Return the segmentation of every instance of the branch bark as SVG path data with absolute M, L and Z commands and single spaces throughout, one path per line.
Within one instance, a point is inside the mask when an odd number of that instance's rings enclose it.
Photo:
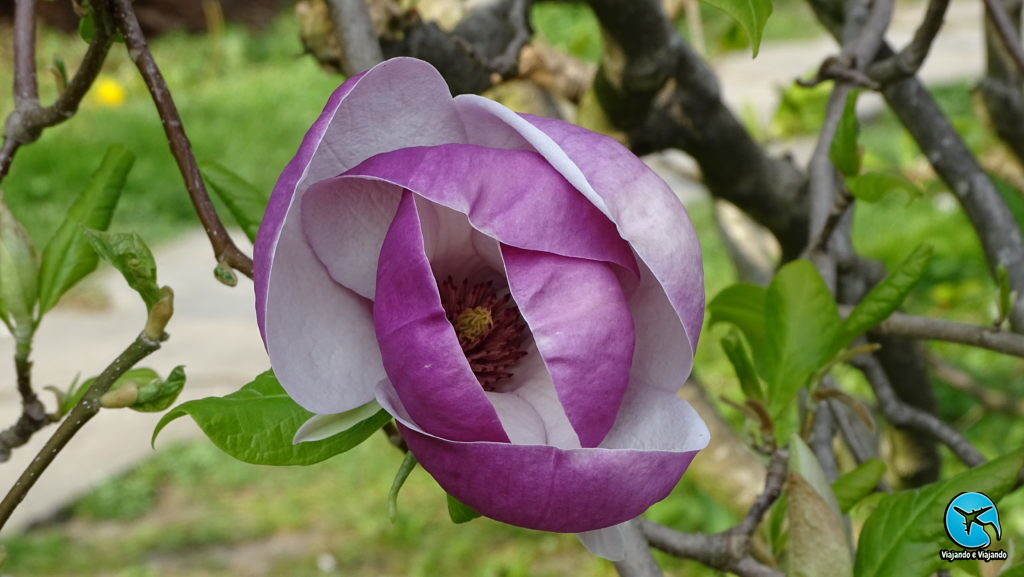
M 969 324 L 946 320 L 912 315 L 897 312 L 871 330 L 873 333 L 919 340 L 937 340 L 967 345 L 982 348 L 1009 355 L 1024 357 L 1024 335 L 1001 331 L 993 327 Z M 841 314 L 848 315 L 853 307 L 845 305 L 840 307 Z
M 128 52 L 148 88 L 158 112 L 172 153 L 176 161 L 193 204 L 208 237 L 219 265 L 225 265 L 252 278 L 252 260 L 235 245 L 216 212 L 201 176 L 178 111 L 164 79 L 150 51 L 146 40 L 133 9 L 131 0 L 112 0 L 114 21 L 124 37 Z
M 350 76 L 360 73 L 372 67 L 383 60 L 382 50 L 374 30 L 366 0 L 328 0 L 332 23 L 340 46 L 342 71 L 345 75 Z

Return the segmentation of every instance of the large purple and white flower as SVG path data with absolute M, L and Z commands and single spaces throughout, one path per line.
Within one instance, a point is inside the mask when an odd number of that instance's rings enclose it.
M 394 416 L 412 453 L 447 492 L 484 515 L 514 525 L 557 532 L 590 532 L 631 520 L 670 492 L 710 435 L 701 419 L 676 393 L 690 372 L 705 307 L 699 244 L 684 208 L 666 184 L 626 149 L 611 139 L 560 121 L 517 114 L 492 101 L 468 94 L 453 99 L 441 76 L 425 62 L 400 57 L 347 80 L 333 95 L 276 184 L 255 247 L 256 310 L 271 364 L 282 385 L 299 404 L 318 415 L 345 413 L 376 401 Z

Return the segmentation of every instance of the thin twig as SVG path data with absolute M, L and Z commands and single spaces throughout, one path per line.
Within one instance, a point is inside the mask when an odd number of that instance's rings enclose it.
M 1024 357 L 1024 335 L 1001 331 L 993 327 L 912 315 L 897 312 L 871 330 L 876 333 L 920 340 L 938 340 L 977 347 L 1019 357 Z M 849 314 L 854 307 L 846 305 L 838 307 L 844 316 Z
M 993 25 L 1004 47 L 1020 73 L 1024 74 L 1024 52 L 1020 44 L 1017 32 L 1013 24 L 1000 0 L 983 0 L 986 10 L 986 16 Z
M 98 9 L 94 15 L 95 27 L 94 35 L 78 69 L 66 88 L 51 106 L 41 107 L 36 94 L 36 74 L 34 64 L 34 33 L 16 30 L 14 47 L 16 67 L 16 106 L 7 118 L 4 127 L 3 145 L 0 149 L 0 182 L 7 175 L 15 154 L 20 147 L 38 139 L 44 129 L 63 122 L 75 114 L 81 101 L 99 74 L 112 42 L 112 36 L 103 12 Z M 18 27 L 27 27 L 26 16 L 18 20 Z M 34 3 L 18 1 L 18 9 Z M 25 70 L 31 62 L 31 71 Z M 34 31 L 34 20 L 31 24 Z
M 15 105 L 38 104 L 38 88 L 36 74 L 35 56 L 36 0 L 16 0 L 13 37 L 15 50 L 14 57 L 14 91 Z
M 1024 418 L 1024 400 L 1016 398 L 1010 394 L 987 387 L 978 382 L 970 375 L 964 371 L 940 359 L 932 354 L 927 360 L 934 370 L 936 377 L 950 386 L 973 397 L 987 411 L 998 412 L 1019 418 Z
M 43 404 L 36 394 L 31 381 L 32 363 L 30 359 L 30 342 L 23 342 L 19 341 L 14 358 L 16 371 L 17 387 L 21 400 L 22 412 L 15 424 L 0 432 L 0 462 L 6 462 L 10 457 L 12 449 L 22 446 L 28 442 L 34 434 L 52 422 Z
M 366 0 L 327 0 L 336 37 L 339 43 L 342 72 L 349 77 L 369 69 L 383 60 L 381 47 L 374 30 Z
M 205 187 L 175 104 L 164 79 L 150 51 L 141 27 L 133 9 L 131 0 L 113 0 L 115 23 L 122 33 L 130 56 L 148 88 L 161 119 L 169 145 L 198 216 L 206 232 L 219 265 L 225 265 L 252 278 L 252 260 L 236 246 L 218 216 Z
M 961 461 L 970 466 L 977 466 L 986 462 L 986 458 L 968 441 L 957 431 L 937 417 L 908 405 L 897 397 L 885 372 L 873 355 L 862 355 L 852 360 L 851 364 L 861 370 L 873 388 L 881 410 L 885 416 L 894 426 L 919 431 L 946 445 Z
M 16 508 L 59 453 L 81 428 L 100 411 L 100 398 L 113 384 L 119 377 L 148 355 L 160 348 L 160 341 L 151 339 L 141 332 L 133 343 L 112 362 L 95 380 L 83 398 L 79 401 L 33 460 L 23 472 L 16 483 L 0 503 L 0 529 L 4 526 Z
M 741 522 L 727 531 L 713 535 L 683 533 L 651 521 L 641 519 L 640 526 L 649 543 L 655 548 L 674 556 L 694 560 L 720 571 L 729 571 L 741 577 L 783 577 L 782 573 L 755 560 L 750 553 L 752 535 L 771 506 L 781 494 L 786 475 L 788 453 L 784 450 L 778 450 L 773 455 L 767 471 L 764 490 Z
M 868 68 L 868 75 L 880 84 L 884 84 L 914 75 L 920 69 L 929 53 L 933 42 L 943 24 L 950 0 L 930 0 L 924 17 L 917 29 L 911 41 L 895 55 L 876 62 Z

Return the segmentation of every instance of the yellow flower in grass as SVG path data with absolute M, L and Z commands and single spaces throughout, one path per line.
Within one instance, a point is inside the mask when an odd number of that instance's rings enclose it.
M 96 101 L 105 106 L 116 107 L 122 105 L 125 99 L 125 90 L 119 81 L 110 77 L 104 76 L 100 76 L 97 80 L 94 86 L 94 94 Z

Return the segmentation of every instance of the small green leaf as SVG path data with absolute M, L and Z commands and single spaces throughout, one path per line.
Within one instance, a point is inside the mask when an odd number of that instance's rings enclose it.
M 753 351 L 756 360 L 765 347 L 765 306 L 767 291 L 764 287 L 747 283 L 736 283 L 722 290 L 708 305 L 708 310 L 710 314 L 709 325 L 714 325 L 721 322 L 733 324 L 742 331 Z
M 840 173 L 847 177 L 853 177 L 859 173 L 861 165 L 861 155 L 858 142 L 859 134 L 859 124 L 856 114 L 856 102 L 859 92 L 854 91 L 847 96 L 837 129 L 829 150 L 829 157 L 833 164 Z
M 268 197 L 264 191 L 256 187 L 229 169 L 216 162 L 210 162 L 201 164 L 201 171 L 205 181 L 215 193 L 225 204 L 235 220 L 243 230 L 250 241 L 255 242 L 256 235 L 268 201 Z
M 111 221 L 128 173 L 134 162 L 134 156 L 125 148 L 115 145 L 109 148 L 101 164 L 84 190 L 72 205 L 65 220 L 44 249 L 39 276 L 40 304 L 39 315 L 45 314 L 55 305 L 63 294 L 97 267 L 98 257 L 80 231 L 81 227 L 98 230 L 106 230 Z
M 827 287 L 814 265 L 805 260 L 796 260 L 782 267 L 773 279 L 768 289 L 765 305 L 766 326 L 771 329 L 765 344 L 763 376 L 768 384 L 767 396 L 769 413 L 775 419 L 783 414 L 792 405 L 798 391 L 809 383 L 811 377 L 842 348 L 838 340 L 840 322 L 837 307 Z
M 97 254 L 109 262 L 121 272 L 130 287 L 137 291 L 144 301 L 148 310 L 164 296 L 156 280 L 156 265 L 151 251 L 139 235 L 135 233 L 122 233 L 112 234 L 100 231 L 86 229 L 83 232 Z
M 722 340 L 722 347 L 735 371 L 744 395 L 750 400 L 763 401 L 764 397 L 763 387 L 752 362 L 741 335 L 736 329 L 732 329 Z
M 156 426 L 153 435 L 153 443 L 162 429 L 170 422 L 184 415 L 189 415 L 217 447 L 235 458 L 248 463 L 280 466 L 313 464 L 353 448 L 365 440 L 391 419 L 383 410 L 344 433 L 319 441 L 296 444 L 292 442 L 295 431 L 313 415 L 293 401 L 285 392 L 271 371 L 266 371 L 236 392 L 223 397 L 212 397 L 184 402 L 166 413 Z
M 166 410 L 178 398 L 186 382 L 184 367 L 179 365 L 173 369 L 166 379 L 152 379 L 144 383 L 138 383 L 138 399 L 130 408 L 139 412 L 160 412 Z
M 795 577 L 851 577 L 853 573 L 853 562 L 842 520 L 838 512 L 797 472 L 789 472 L 785 489 L 787 496 L 787 517 L 789 528 L 789 542 L 793 544 L 788 553 L 788 570 L 785 574 Z
M 842 347 L 889 317 L 902 303 L 913 287 L 924 274 L 932 255 L 932 248 L 928 245 L 921 245 L 910 254 L 895 270 L 891 272 L 862 299 L 842 324 Z
M 446 493 L 448 513 L 452 522 L 458 524 L 466 523 L 481 516 L 480 514 L 451 495 Z
M 133 383 L 138 386 L 142 386 L 153 381 L 162 382 L 158 374 L 151 368 L 134 368 L 125 372 L 112 384 L 108 391 L 115 391 L 128 384 Z M 66 413 L 81 401 L 95 380 L 94 376 L 80 383 L 73 382 L 65 395 L 61 409 L 61 414 Z
M 0 191 L 0 319 L 6 324 L 15 326 L 14 331 L 20 334 L 32 332 L 34 311 L 38 298 L 38 284 L 37 279 L 39 264 L 38 255 L 29 235 L 8 209 Z
M 873 203 L 880 201 L 884 196 L 891 192 L 900 191 L 906 192 L 912 200 L 923 195 L 920 189 L 910 181 L 899 175 L 890 173 L 873 171 L 857 175 L 848 175 L 845 181 L 848 189 L 853 196 L 862 202 Z
M 721 10 L 739 23 L 747 34 L 751 43 L 753 57 L 757 57 L 764 27 L 773 9 L 771 0 L 703 0 L 704 2 Z
M 93 17 L 91 13 L 87 13 L 81 17 L 79 21 L 78 32 L 83 41 L 88 43 L 92 41 L 95 33 L 95 25 Z
M 875 458 L 866 461 L 854 469 L 839 477 L 832 485 L 833 492 L 843 513 L 848 513 L 852 507 L 865 497 L 874 492 L 886 470 L 886 465 L 882 460 Z
M 983 493 L 996 502 L 1013 490 L 1024 464 L 1024 450 L 1018 450 L 981 466 L 970 469 L 948 479 L 913 490 L 903 491 L 885 496 L 865 523 L 860 534 L 855 567 L 855 577 L 926 577 L 949 564 L 938 556 L 938 549 L 954 547 L 945 532 L 943 520 L 945 509 L 952 498 L 962 492 L 972 491 Z
M 411 452 L 406 453 L 393 481 L 387 497 L 387 516 L 392 523 L 397 519 L 397 498 L 401 488 L 417 464 L 417 460 Z

